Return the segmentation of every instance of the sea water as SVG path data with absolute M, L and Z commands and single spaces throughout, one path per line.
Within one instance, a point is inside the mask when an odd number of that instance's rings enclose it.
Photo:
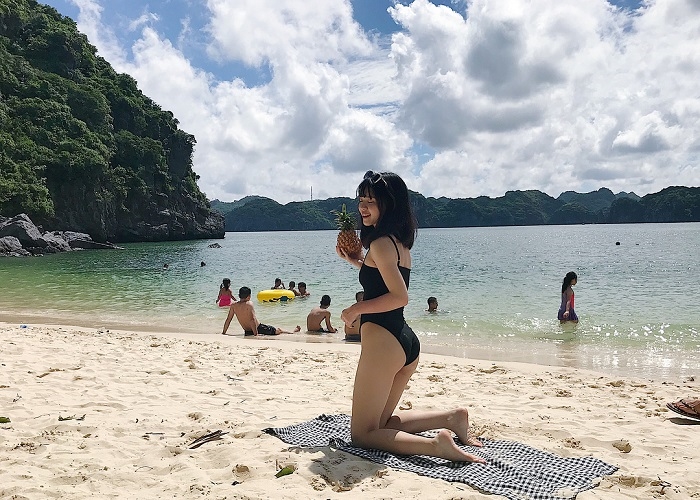
M 607 373 L 673 379 L 700 374 L 700 313 L 694 288 L 700 272 L 700 223 L 676 224 L 596 225 L 438 229 L 420 229 L 412 254 L 413 262 L 406 319 L 422 340 L 423 351 L 499 361 L 506 360 L 588 368 Z M 227 310 L 214 304 L 222 278 L 229 277 L 235 294 L 240 286 L 249 286 L 254 292 L 272 287 L 277 276 L 286 283 L 305 281 L 312 296 L 283 303 L 259 303 L 254 299 L 259 321 L 288 329 L 305 324 L 306 315 L 324 293 L 331 296 L 332 323 L 342 331 L 339 312 L 354 301 L 355 291 L 359 291 L 358 270 L 335 255 L 336 231 L 229 233 L 221 240 L 128 244 L 115 251 L 82 251 L 28 258 L 0 258 L 0 319 L 36 323 L 56 323 L 165 332 L 188 332 L 214 336 L 220 332 Z M 579 325 L 560 324 L 556 317 L 564 274 L 573 270 L 579 275 L 575 288 Z M 303 342 L 342 342 L 343 333 L 323 335 L 307 334 L 285 337 Z M 440 307 L 435 314 L 425 312 L 429 295 L 437 297 Z M 240 333 L 235 320 L 229 333 Z

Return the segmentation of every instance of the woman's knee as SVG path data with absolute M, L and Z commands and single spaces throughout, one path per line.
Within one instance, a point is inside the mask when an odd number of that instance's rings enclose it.
M 365 430 L 361 430 L 356 427 L 351 425 L 351 435 L 352 445 L 362 448 L 370 448 L 369 441 L 369 431 Z

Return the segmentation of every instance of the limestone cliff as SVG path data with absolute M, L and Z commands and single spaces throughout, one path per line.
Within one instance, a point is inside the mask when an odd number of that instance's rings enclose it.
M 77 29 L 75 23 L 52 8 L 30 0 L 4 0 L 0 4 L 0 215 L 11 217 L 23 212 L 46 229 L 89 233 L 95 241 L 149 241 L 224 237 L 224 218 L 213 210 L 198 186 L 191 162 L 196 138 L 178 128 L 178 120 L 142 93 L 133 77 L 116 73 Z

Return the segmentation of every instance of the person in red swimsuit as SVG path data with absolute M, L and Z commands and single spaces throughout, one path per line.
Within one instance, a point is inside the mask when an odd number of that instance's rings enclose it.
M 219 307 L 228 307 L 234 302 L 236 302 L 236 299 L 230 289 L 231 282 L 229 278 L 224 278 L 220 287 L 219 294 L 216 301 Z

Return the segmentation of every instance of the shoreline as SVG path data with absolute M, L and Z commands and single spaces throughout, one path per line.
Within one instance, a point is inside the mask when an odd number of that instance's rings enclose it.
M 483 494 L 464 484 L 443 481 L 389 468 L 330 448 L 298 449 L 262 432 L 262 428 L 299 423 L 322 414 L 350 413 L 353 377 L 359 351 L 356 345 L 287 342 L 279 338 L 253 340 L 221 335 L 204 338 L 201 334 L 135 332 L 50 325 L 30 325 L 26 328 L 0 323 L 4 343 L 0 368 L 0 415 L 12 419 L 0 427 L 0 497 L 16 495 L 20 498 L 68 497 L 77 499 L 131 495 L 143 499 L 174 497 L 301 498 L 450 498 L 497 499 L 503 497 Z M 700 495 L 700 481 L 692 471 L 700 459 L 700 449 L 687 445 L 697 439 L 698 425 L 681 419 L 664 407 L 666 402 L 700 394 L 699 378 L 671 383 L 607 376 L 588 370 L 510 362 L 493 362 L 425 354 L 399 405 L 428 410 L 467 405 L 474 431 L 482 437 L 517 441 L 565 457 L 593 456 L 621 468 L 613 475 L 602 479 L 598 487 L 578 494 L 578 500 L 654 498 L 663 492 L 665 498 L 678 499 Z M 196 450 L 187 447 L 194 439 L 217 429 L 229 434 Z M 297 467 L 294 473 L 278 479 L 273 475 L 287 463 Z
M 506 338 L 496 338 L 490 343 L 478 338 L 452 338 L 453 344 L 435 343 L 439 338 L 433 335 L 423 336 L 419 334 L 421 342 L 421 354 L 432 354 L 445 356 L 451 359 L 478 360 L 496 363 L 521 363 L 548 368 L 561 367 L 590 370 L 604 376 L 627 377 L 673 382 L 692 376 L 700 376 L 700 360 L 684 352 L 668 353 L 656 350 L 652 351 L 633 347 L 611 347 L 588 344 L 578 344 L 573 335 L 567 340 L 548 339 L 548 342 L 519 338 L 513 340 Z M 33 314 L 24 312 L 8 314 L 0 312 L 0 325 L 47 325 L 60 327 L 98 329 L 139 333 L 188 336 L 199 341 L 211 341 L 216 338 L 225 318 L 223 313 L 219 322 L 204 321 L 200 331 L 188 324 L 179 329 L 166 325 L 161 326 L 151 323 L 128 324 L 112 320 L 107 321 L 80 316 L 72 321 L 62 315 Z M 321 334 L 303 332 L 289 336 L 284 335 L 275 339 L 298 345 L 348 345 L 359 350 L 359 344 L 345 342 L 341 327 L 336 334 Z M 238 326 L 234 321 L 228 336 L 243 338 L 243 332 L 238 330 Z

